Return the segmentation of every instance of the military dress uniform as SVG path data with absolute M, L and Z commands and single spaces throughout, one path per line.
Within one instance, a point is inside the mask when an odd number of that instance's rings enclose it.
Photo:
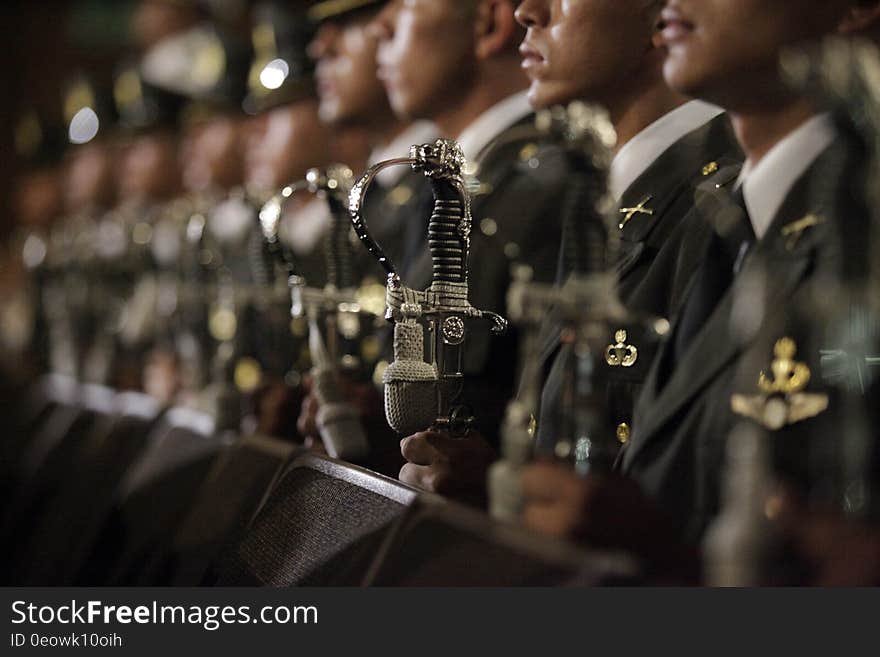
M 699 299 L 714 274 L 711 245 L 683 305 L 680 317 L 653 365 L 636 408 L 634 432 L 618 463 L 620 471 L 634 479 L 668 513 L 685 538 L 697 540 L 718 510 L 724 447 L 738 424 L 760 428 L 771 442 L 779 473 L 790 481 L 803 483 L 832 476 L 816 471 L 830 467 L 836 442 L 846 437 L 851 406 L 842 403 L 842 388 L 823 375 L 822 356 L 840 343 L 841 333 L 834 331 L 842 314 L 828 302 L 845 296 L 841 275 L 847 260 L 857 255 L 849 248 L 845 256 L 842 245 L 865 245 L 867 212 L 849 186 L 854 178 L 845 145 L 839 142 L 827 116 L 818 116 L 793 133 L 758 165 L 763 170 L 745 173 L 739 203 L 730 189 L 737 179 L 722 171 L 705 189 L 710 202 L 698 204 L 692 212 L 714 226 L 715 244 L 729 242 L 730 226 L 739 223 L 754 229 L 757 244 L 742 241 L 729 288 L 709 305 L 690 332 L 687 328 L 690 315 L 700 316 Z
M 651 132 L 680 134 L 683 129 L 687 132 L 658 155 L 643 171 L 630 181 L 624 176 L 615 176 L 615 167 L 612 163 L 610 185 L 612 194 L 619 198 L 617 212 L 620 247 L 615 266 L 620 300 L 634 319 L 625 326 L 608 325 L 607 350 L 598 356 L 598 379 L 604 383 L 604 412 L 618 440 L 624 444 L 631 435 L 633 406 L 653 360 L 664 330 L 678 309 L 684 294 L 698 266 L 709 231 L 703 223 L 686 219 L 694 204 L 697 187 L 720 170 L 736 167 L 742 156 L 727 116 L 704 103 L 693 101 L 670 114 L 698 110 L 684 117 L 680 127 L 664 125 L 666 117 L 633 140 L 656 138 Z M 546 376 L 538 425 L 539 448 L 552 452 L 560 430 L 560 404 L 566 371 L 571 356 L 569 347 L 561 345 L 561 325 L 549 319 L 539 339 Z

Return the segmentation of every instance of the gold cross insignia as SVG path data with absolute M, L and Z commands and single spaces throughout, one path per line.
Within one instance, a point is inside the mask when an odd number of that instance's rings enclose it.
M 809 393 L 804 392 L 811 379 L 811 371 L 806 364 L 795 360 L 796 344 L 791 338 L 785 337 L 776 342 L 774 349 L 774 359 L 771 364 L 770 373 L 760 372 L 757 385 L 762 394 L 750 396 L 736 394 L 731 397 L 731 408 L 734 413 L 754 420 L 769 430 L 776 431 L 786 426 L 812 418 L 827 410 L 830 398 L 824 394 Z
M 605 356 L 607 364 L 612 367 L 620 367 L 629 368 L 636 364 L 638 357 L 638 350 L 635 346 L 626 344 L 628 338 L 627 331 L 620 329 L 615 334 L 616 344 L 610 345 L 606 348 Z
M 786 225 L 781 230 L 781 234 L 786 240 L 786 248 L 789 252 L 793 251 L 803 234 L 809 229 L 822 224 L 826 222 L 825 218 L 814 214 L 810 214 L 799 220 Z
M 619 229 L 623 230 L 626 224 L 637 214 L 642 214 L 650 216 L 654 216 L 654 210 L 646 207 L 646 205 L 653 200 L 653 195 L 649 195 L 636 206 L 631 208 L 620 208 L 619 213 L 624 216 L 619 225 Z

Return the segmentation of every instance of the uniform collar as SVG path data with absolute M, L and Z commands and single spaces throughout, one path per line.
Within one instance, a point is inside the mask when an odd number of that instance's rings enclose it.
M 819 157 L 834 141 L 836 133 L 830 114 L 821 114 L 812 118 L 783 139 L 755 165 L 747 161 L 739 177 L 737 189 L 742 186 L 745 203 L 756 236 L 760 239 L 766 234 L 795 184 Z
M 621 199 L 628 188 L 669 148 L 686 135 L 706 124 L 724 112 L 721 108 L 698 100 L 694 100 L 686 103 L 668 113 L 644 129 L 621 148 L 612 162 L 609 179 L 610 190 L 615 199 Z
M 513 126 L 533 112 L 532 108 L 528 101 L 527 92 L 521 92 L 506 98 L 483 113 L 474 121 L 459 135 L 457 140 L 463 150 L 468 162 L 474 162 L 481 151 L 506 130 Z
M 388 143 L 373 150 L 370 155 L 368 165 L 372 166 L 380 162 L 391 159 L 409 157 L 410 149 L 413 145 L 419 145 L 433 141 L 440 134 L 437 128 L 433 123 L 426 121 L 416 121 L 411 124 Z M 377 181 L 387 189 L 396 185 L 407 171 L 406 167 L 389 167 L 377 175 Z

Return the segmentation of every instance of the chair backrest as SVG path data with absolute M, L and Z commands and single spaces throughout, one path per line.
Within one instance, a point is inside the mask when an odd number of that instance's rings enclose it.
M 30 439 L 22 445 L 18 463 L 13 474 L 16 489 L 9 495 L 3 514 L 0 532 L 5 548 L 0 556 L 14 582 L 22 583 L 20 578 L 26 575 L 24 565 L 36 563 L 29 547 L 46 520 L 51 517 L 65 481 L 92 435 L 104 435 L 110 428 L 114 420 L 115 393 L 110 389 L 93 386 L 66 387 L 66 382 L 56 403 L 51 406 L 45 419 Z
M 574 581 L 586 582 L 591 576 L 596 585 L 608 578 L 619 579 L 635 572 L 635 564 L 624 556 L 608 553 L 586 552 L 571 544 L 531 533 L 516 525 L 497 521 L 480 511 L 424 494 L 409 509 L 382 546 L 364 581 L 366 586 L 555 586 Z
M 140 393 L 125 392 L 114 395 L 112 403 L 115 413 L 108 428 L 89 432 L 70 464 L 53 502 L 39 522 L 28 547 L 29 561 L 24 584 L 31 585 L 69 585 L 94 547 L 100 531 L 113 509 L 114 495 L 127 471 L 144 451 L 151 430 L 161 416 L 162 408 L 158 401 Z
M 237 544 L 230 546 L 220 561 L 214 583 L 221 585 L 254 585 L 287 586 L 304 584 L 317 585 L 329 583 L 323 576 L 335 577 L 333 584 L 358 584 L 372 559 L 376 536 L 382 536 L 418 496 L 415 490 L 399 482 L 356 466 L 313 455 L 306 455 L 293 460 L 271 490 L 256 517 Z M 339 581 L 342 574 L 323 571 L 322 566 L 343 553 L 347 553 L 351 581 Z M 362 546 L 369 551 L 365 556 L 350 554 Z M 355 562 L 362 565 L 360 571 L 354 566 Z
M 202 485 L 193 504 L 176 533 L 168 554 L 162 557 L 154 579 L 156 583 L 183 586 L 195 586 L 201 584 L 214 561 L 225 545 L 240 539 L 243 531 L 250 523 L 267 492 L 299 449 L 291 443 L 257 435 L 249 435 L 225 449 L 217 459 Z
M 47 408 L 59 403 L 73 405 L 78 402 L 80 395 L 80 385 L 74 378 L 57 374 L 50 374 L 40 378 L 30 390 L 25 403 L 25 415 L 33 421 L 39 416 L 44 413 Z
M 205 455 L 214 456 L 221 445 L 219 436 L 214 433 L 215 425 L 211 416 L 183 407 L 175 407 L 167 410 L 153 428 L 147 439 L 148 444 L 144 453 L 127 473 L 119 492 L 119 496 L 124 499 L 155 481 L 186 467 L 189 462 L 202 460 Z
M 184 408 L 173 408 L 165 412 L 147 436 L 145 449 L 124 476 L 116 493 L 114 507 L 102 529 L 95 548 L 76 579 L 77 584 L 150 584 L 141 578 L 151 571 L 148 567 L 156 553 L 167 548 L 219 452 L 234 438 L 230 435 L 213 433 L 213 421 L 206 415 Z
M 52 374 L 41 377 L 22 393 L 20 402 L 18 429 L 5 437 L 3 444 L 3 461 L 0 465 L 0 472 L 8 490 L 3 501 L 9 500 L 8 494 L 21 483 L 32 479 L 49 453 L 64 436 L 81 410 L 81 386 L 75 379 L 65 376 Z

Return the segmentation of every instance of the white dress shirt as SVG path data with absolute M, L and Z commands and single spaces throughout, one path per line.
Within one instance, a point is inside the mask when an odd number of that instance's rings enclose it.
M 372 166 L 380 162 L 392 159 L 409 157 L 410 149 L 413 145 L 429 143 L 435 140 L 440 132 L 433 123 L 426 121 L 415 121 L 389 143 L 380 148 L 374 149 L 369 158 L 368 165 Z M 389 167 L 378 174 L 377 181 L 386 188 L 393 188 L 407 171 L 406 167 Z
M 620 148 L 612 162 L 609 174 L 609 189 L 614 198 L 619 200 L 630 186 L 670 147 L 689 133 L 703 126 L 724 112 L 721 108 L 699 100 L 693 100 L 682 105 L 668 113 L 644 129 Z
M 474 121 L 458 136 L 457 140 L 463 150 L 468 162 L 474 162 L 483 150 L 487 146 L 503 132 L 523 119 L 534 111 L 528 101 L 527 92 L 521 92 L 508 97 L 487 110 Z
M 830 115 L 821 114 L 812 118 L 787 136 L 770 150 L 757 164 L 747 161 L 740 175 L 736 188 L 743 186 L 743 196 L 753 228 L 758 239 L 765 235 L 792 188 L 814 162 L 833 142 L 837 134 Z

